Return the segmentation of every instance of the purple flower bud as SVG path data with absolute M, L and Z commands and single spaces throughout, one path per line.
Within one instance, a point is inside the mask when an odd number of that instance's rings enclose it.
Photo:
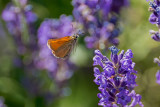
M 132 85 L 133 86 L 131 87 L 136 86 L 135 78 L 136 80 L 137 76 L 132 74 L 131 74 L 127 74 L 127 76 L 126 81 L 128 85 Z
M 153 14 L 151 14 L 149 18 L 150 23 L 153 24 L 157 24 L 157 17 Z
M 121 77 L 117 77 L 119 76 L 112 78 L 114 79 L 114 83 L 116 87 L 119 87 L 121 81 Z
M 156 82 L 160 85 L 160 70 L 158 70 L 158 72 L 156 74 L 156 80 L 157 78 Z
M 2 14 L 2 16 L 3 20 L 8 21 L 14 21 L 16 17 L 16 16 L 12 11 L 4 10 Z
M 160 12 L 160 8 L 159 5 L 156 9 L 156 12 L 159 16 Z
M 119 62 L 121 63 L 121 68 L 127 71 L 130 71 L 131 72 L 133 68 L 132 65 L 132 60 L 130 59 L 123 59 Z
M 124 57 L 128 59 L 129 58 L 133 58 L 133 54 L 131 49 L 128 49 L 126 53 L 125 52 Z
M 102 57 L 101 59 L 98 55 L 94 57 L 93 60 L 94 61 L 93 65 L 95 66 L 96 65 L 101 65 L 99 66 L 103 67 Z
M 157 4 L 156 4 L 152 2 L 149 3 L 149 4 L 152 8 L 156 9 L 157 8 Z
M 119 13 L 121 8 L 124 6 L 128 6 L 129 5 L 129 1 L 127 0 L 120 0 L 122 1 L 118 0 L 113 0 L 112 3 L 112 8 L 111 6 L 112 10 L 113 11 L 117 13 Z
M 103 55 L 102 54 L 99 50 L 95 50 L 95 54 L 101 58 L 102 59 L 103 59 Z
M 121 92 L 117 94 L 118 100 L 117 98 L 117 103 L 122 105 L 123 106 L 127 105 L 130 101 L 131 103 L 131 97 L 127 94 L 129 94 L 129 91 L 128 90 L 125 90 L 121 91 Z
M 111 46 L 109 49 L 111 50 L 112 54 L 117 54 L 119 52 L 119 48 L 118 50 L 115 46 Z
M 87 48 L 94 48 L 94 44 L 96 40 L 96 38 L 87 36 L 85 39 L 85 41 L 87 44 Z
M 159 42 L 160 40 L 160 35 L 158 31 L 157 33 L 156 33 L 150 37 L 152 38 L 152 39 Z
M 137 105 L 138 103 L 141 107 L 145 107 L 144 106 L 141 101 L 141 95 L 135 93 L 134 89 L 130 94 L 130 95 L 133 99 L 132 103 L 128 106 L 131 107 L 133 107 Z
M 110 76 L 115 75 L 115 72 L 113 66 L 107 65 L 103 68 L 104 72 L 103 72 L 106 77 L 112 77 Z
M 158 58 L 154 58 L 154 63 L 155 63 L 159 64 L 157 65 L 160 66 L 160 60 Z
M 149 6 L 150 4 L 150 8 L 149 9 L 152 13 L 149 18 L 149 22 L 152 24 L 156 24 L 158 27 L 159 31 L 155 31 L 151 30 L 150 33 L 151 34 L 152 34 L 151 38 L 154 40 L 159 42 L 160 40 L 160 33 L 159 35 L 160 27 L 160 2 L 158 0 L 154 0 L 152 3 L 150 0 Z
M 118 62 L 123 58 L 124 54 L 124 50 L 122 50 L 118 56 Z
M 108 49 L 110 49 L 112 53 L 111 56 L 111 60 L 114 62 L 115 66 L 118 62 L 118 55 L 116 54 L 120 51 L 114 46 L 112 46 Z
M 97 85 L 100 85 L 101 81 L 100 82 L 101 78 L 101 74 L 98 68 L 95 67 L 94 70 L 94 76 L 96 77 L 94 81 Z
M 0 107 L 7 107 L 4 103 L 4 99 L 1 95 L 0 97 Z

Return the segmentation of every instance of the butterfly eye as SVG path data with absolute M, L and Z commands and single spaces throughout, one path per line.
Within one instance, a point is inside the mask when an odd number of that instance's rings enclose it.
M 77 34 L 74 38 L 74 40 L 77 40 L 78 36 L 77 38 Z
M 76 40 L 79 36 L 80 35 L 77 34 L 73 35 L 73 38 Z
M 76 40 L 78 37 L 78 35 L 76 35 Z

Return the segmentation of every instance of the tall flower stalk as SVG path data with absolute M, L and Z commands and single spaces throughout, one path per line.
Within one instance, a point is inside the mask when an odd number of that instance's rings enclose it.
M 37 20 L 37 16 L 32 10 L 32 6 L 27 4 L 27 1 L 29 0 L 13 0 L 13 2 L 8 3 L 6 7 L 3 11 L 2 14 L 2 18 L 5 22 L 11 37 L 13 39 L 16 49 L 17 49 L 15 53 L 13 51 L 12 54 L 15 55 L 15 56 L 13 60 L 13 69 L 20 69 L 22 75 L 17 75 L 16 73 L 19 71 L 17 70 L 14 71 L 18 71 L 15 73 L 17 77 L 22 86 L 24 86 L 24 87 L 30 95 L 38 96 L 37 95 L 43 90 L 39 87 L 41 87 L 41 82 L 37 74 L 38 73 L 33 60 L 36 55 L 38 48 L 37 44 L 36 43 L 36 30 L 34 25 Z
M 149 18 L 149 22 L 152 24 L 155 24 L 157 26 L 158 30 L 157 31 L 151 30 L 150 29 L 150 34 L 152 34 L 152 36 L 151 36 L 153 40 L 160 42 L 160 1 L 159 0 L 155 0 L 152 2 L 151 0 L 149 4 L 150 6 L 148 10 L 152 13 L 151 14 Z M 150 0 L 146 0 L 148 1 Z
M 18 54 L 25 54 L 26 50 L 27 50 L 26 47 L 29 47 L 27 48 L 35 50 L 36 44 L 35 39 L 36 32 L 34 28 L 34 24 L 37 19 L 36 13 L 32 12 L 32 6 L 27 4 L 27 0 L 23 1 L 25 0 L 15 0 L 14 4 L 13 2 L 9 3 L 3 11 L 2 14 L 2 18 L 6 23 L 6 27 L 7 27 L 10 34 L 13 38 L 17 47 L 17 50 Z
M 137 74 L 137 71 L 134 70 L 135 63 L 133 61 L 132 63 L 133 54 L 131 50 L 132 49 L 128 49 L 125 54 L 123 49 L 120 53 L 121 54 L 118 54 L 119 50 L 114 46 L 113 46 L 109 48 L 111 51 L 111 56 L 110 60 L 105 56 L 103 56 L 101 52 L 99 50 L 95 50 L 95 55 L 93 59 L 94 63 L 93 62 L 93 66 L 98 66 L 101 68 L 96 67 L 94 67 L 94 75 L 95 77 L 94 82 L 98 85 L 99 85 L 98 89 L 99 89 L 101 93 L 98 93 L 97 95 L 100 100 L 98 104 L 99 105 L 105 107 L 119 107 L 117 106 L 133 107 L 138 104 L 143 107 L 143 105 L 141 101 L 141 95 L 135 93 L 134 88 L 137 86 L 135 80 L 138 77 L 134 74 Z M 101 72 L 100 68 L 101 69 L 103 70 Z M 131 103 L 130 104 L 130 105 L 127 104 Z
M 158 28 L 158 31 L 150 30 L 150 34 L 152 34 L 152 39 L 158 42 L 160 42 L 160 1 L 158 0 L 156 0 L 152 1 L 154 2 L 150 1 L 149 6 L 150 4 L 149 11 L 152 12 L 149 18 L 149 20 L 151 24 L 155 24 Z M 156 77 L 157 81 L 156 81 L 159 85 L 160 83 L 160 70 L 158 70 L 156 74 Z M 154 62 L 158 64 L 160 67 L 160 60 L 158 58 L 154 58 Z M 146 1 L 148 2 L 149 0 Z

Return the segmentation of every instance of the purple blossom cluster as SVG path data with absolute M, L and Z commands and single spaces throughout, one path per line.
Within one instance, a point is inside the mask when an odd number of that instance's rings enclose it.
M 152 13 L 149 18 L 150 23 L 152 24 L 156 24 L 158 28 L 158 31 L 150 30 L 150 34 L 152 34 L 152 39 L 156 41 L 160 42 L 160 1 L 159 0 L 155 0 L 152 2 L 151 0 L 149 4 L 150 5 L 149 9 L 150 13 L 151 11 Z M 160 83 L 160 70 L 158 70 L 158 72 L 156 74 L 156 78 L 157 80 L 156 81 L 159 85 Z M 158 58 L 154 58 L 154 62 L 158 64 L 159 67 L 160 65 L 160 60 Z M 148 2 L 149 0 L 146 1 Z
M 39 49 L 39 55 L 36 59 L 35 63 L 36 63 L 38 68 L 47 70 L 51 76 L 52 78 L 53 76 L 55 80 L 59 81 L 63 81 L 70 78 L 72 76 L 73 70 L 73 69 L 71 71 L 70 66 L 73 64 L 68 60 L 64 60 L 66 61 L 59 59 L 55 58 L 52 53 L 50 49 L 47 47 L 47 43 L 48 39 L 55 38 L 60 38 L 66 36 L 70 36 L 74 34 L 72 24 L 73 18 L 71 16 L 61 15 L 59 19 L 47 19 L 41 24 L 39 29 L 38 30 L 38 43 L 40 51 Z M 71 67 L 73 68 L 73 66 Z
M 152 1 L 154 2 L 150 1 L 149 6 L 150 4 L 149 11 L 152 12 L 149 18 L 149 22 L 152 24 L 156 24 L 157 28 L 158 26 L 158 31 L 150 30 L 150 34 L 152 34 L 152 36 L 151 36 L 153 40 L 160 42 L 160 1 L 158 0 L 156 0 Z M 149 0 L 146 1 L 148 2 Z
M 2 16 L 3 20 L 7 23 L 7 27 L 8 27 L 10 33 L 14 35 L 20 35 L 19 33 L 23 32 L 22 31 L 23 24 L 22 23 L 22 15 L 25 15 L 26 20 L 28 25 L 32 26 L 31 25 L 37 20 L 37 18 L 36 14 L 32 12 L 32 6 L 30 5 L 24 4 L 22 1 L 23 7 L 23 8 L 18 7 L 14 5 L 11 3 L 8 4 L 4 10 L 3 9 Z
M 156 82 L 160 85 L 160 70 L 158 70 L 156 74 L 156 80 L 157 78 Z M 154 63 L 157 63 L 159 67 L 160 65 L 160 58 L 159 60 L 160 56 L 159 58 L 154 58 Z
M 72 3 L 73 7 L 74 5 L 73 15 L 75 18 L 75 20 L 81 24 L 82 24 L 85 34 L 90 36 L 85 37 L 85 41 L 88 48 L 94 48 L 103 49 L 107 47 L 109 43 L 116 45 L 118 45 L 119 41 L 117 38 L 119 35 L 121 31 L 121 29 L 118 24 L 119 20 L 119 18 L 118 16 L 121 9 L 123 7 L 128 5 L 128 0 L 73 0 Z
M 35 44 L 35 38 L 36 32 L 33 26 L 35 26 L 32 24 L 34 24 L 37 19 L 37 18 L 36 14 L 32 12 L 32 7 L 31 5 L 27 5 L 27 0 L 21 0 L 17 3 L 21 4 L 18 6 L 12 3 L 9 3 L 3 11 L 2 14 L 2 18 L 6 23 L 7 28 L 9 32 L 12 36 L 18 48 L 17 48 L 18 53 L 23 54 L 24 54 L 25 49 L 26 50 L 24 45 L 27 45 L 23 42 L 28 40 L 25 39 L 29 38 L 30 39 L 29 44 L 31 45 Z M 28 35 L 25 36 L 28 38 L 23 38 L 25 37 L 24 33 L 27 33 L 23 30 L 28 30 Z M 24 28 L 24 22 L 26 22 L 25 24 L 27 28 Z
M 133 61 L 132 63 L 133 54 L 131 50 L 132 49 L 128 49 L 125 54 L 123 49 L 118 56 L 118 54 L 119 50 L 114 46 L 113 46 L 109 48 L 111 51 L 111 60 L 110 60 L 105 56 L 103 56 L 101 52 L 99 50 L 95 50 L 95 55 L 93 59 L 94 63 L 93 62 L 93 66 L 98 66 L 96 67 L 94 67 L 94 75 L 95 77 L 94 82 L 98 85 L 99 85 L 98 89 L 99 89 L 101 93 L 98 93 L 98 98 L 100 98 L 98 105 L 105 107 L 116 107 L 120 106 L 125 107 L 133 107 L 138 104 L 143 107 L 143 105 L 141 101 L 141 97 L 138 93 L 137 95 L 134 90 L 135 86 L 137 86 L 135 80 L 137 77 L 135 74 L 138 72 L 134 70 L 135 63 Z M 99 66 L 102 69 L 102 73 L 98 67 Z M 131 103 L 130 104 L 130 105 L 127 104 Z

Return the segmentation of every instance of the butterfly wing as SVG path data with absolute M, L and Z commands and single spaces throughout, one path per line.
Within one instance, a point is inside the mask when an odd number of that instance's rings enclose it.
M 72 49 L 73 45 L 74 46 L 75 41 L 71 36 L 67 36 L 62 38 L 56 39 L 49 39 L 47 44 L 48 46 L 52 51 L 53 55 L 59 58 L 63 58 L 67 57 L 70 53 Z
M 71 37 L 69 36 L 67 36 L 62 38 L 56 39 L 49 39 L 47 43 L 48 46 L 51 50 L 56 51 L 58 48 L 67 43 L 71 40 Z
M 64 45 L 63 45 L 60 47 L 59 47 L 57 51 L 52 51 L 53 55 L 59 58 L 64 58 L 65 59 L 71 52 L 73 44 L 69 43 Z

